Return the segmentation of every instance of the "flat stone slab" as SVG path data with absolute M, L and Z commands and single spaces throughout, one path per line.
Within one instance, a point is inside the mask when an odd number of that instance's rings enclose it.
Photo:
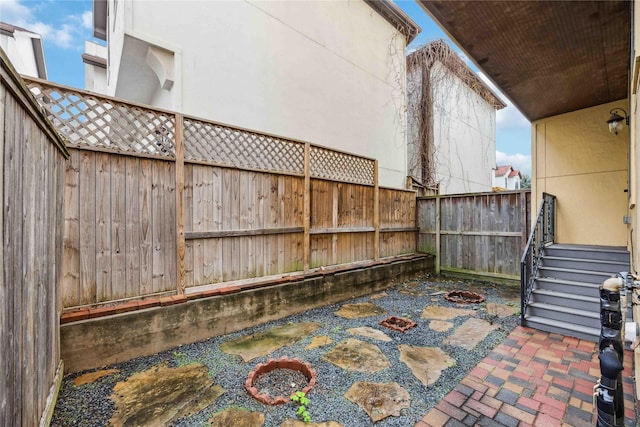
M 416 347 L 405 345 L 399 345 L 400 355 L 400 360 L 408 366 L 416 378 L 422 382 L 425 386 L 429 386 L 437 381 L 444 370 L 448 368 L 456 365 L 456 361 L 443 351 L 442 349 L 434 347 Z
M 327 421 L 318 423 L 314 422 L 305 423 L 305 422 L 299 420 L 287 419 L 282 423 L 280 427 L 344 427 L 343 425 L 334 421 Z
M 210 427 L 227 427 L 231 426 L 236 427 L 263 427 L 265 420 L 265 413 L 253 412 L 245 409 L 234 407 L 225 410 L 215 415 L 209 419 Z
M 350 328 L 345 331 L 353 335 L 358 335 L 374 339 L 385 342 L 389 342 L 393 340 L 387 335 L 383 332 L 373 328 L 369 327 L 360 327 L 356 328 Z
M 472 350 L 480 342 L 492 331 L 498 328 L 498 325 L 491 324 L 484 320 L 476 318 L 471 318 L 456 329 L 452 336 L 445 338 L 444 343 L 450 345 L 458 346 L 468 350 Z
M 240 356 L 246 363 L 258 357 L 265 356 L 282 347 L 293 344 L 311 334 L 320 328 L 322 324 L 315 322 L 303 322 L 290 324 L 274 327 L 266 331 L 238 338 L 234 340 L 228 341 L 220 345 L 221 350 L 228 354 L 235 354 Z
M 399 289 L 398 292 L 402 294 L 411 296 L 415 297 L 419 297 L 425 295 L 425 291 L 423 291 L 416 289 Z
M 380 307 L 372 303 L 364 302 L 366 303 L 347 304 L 343 305 L 340 309 L 333 313 L 341 317 L 351 319 L 369 317 L 379 315 L 386 314 L 386 311 Z
M 473 315 L 477 311 L 468 309 L 452 308 L 435 305 L 428 305 L 424 310 L 420 318 L 426 319 L 449 320 L 459 317 Z
M 102 370 L 81 375 L 75 378 L 73 382 L 76 387 L 87 384 L 92 383 L 103 377 L 119 372 L 119 370 L 115 369 L 109 369 L 105 370 Z
M 430 329 L 440 332 L 445 332 L 451 329 L 451 328 L 455 325 L 451 322 L 440 320 L 431 320 L 428 326 L 429 326 Z
M 323 336 L 325 335 L 321 336 L 317 336 L 312 338 L 311 343 L 306 346 L 304 349 L 309 350 L 320 347 L 325 346 L 332 343 L 334 341 L 328 336 Z
M 381 292 L 369 296 L 369 298 L 373 300 L 378 299 L 384 298 L 388 296 L 389 295 L 385 292 Z
M 111 425 L 116 427 L 141 425 L 150 426 L 160 426 L 167 425 L 180 418 L 190 416 L 207 407 L 226 391 L 223 388 L 213 383 L 209 377 L 207 367 L 200 364 L 192 364 L 176 368 L 170 368 L 163 365 L 159 365 L 133 375 L 126 380 L 116 384 L 110 399 L 115 403 L 116 409 L 111 421 Z
M 348 371 L 375 372 L 389 367 L 390 363 L 386 356 L 380 350 L 377 346 L 354 338 L 350 338 L 338 344 L 333 350 L 332 350 L 322 357 L 327 361 Z
M 409 409 L 411 401 L 409 393 L 396 382 L 390 383 L 355 382 L 349 389 L 344 396 L 362 408 L 369 416 L 374 423 L 390 416 L 399 416 L 402 409 Z
M 491 315 L 495 315 L 500 318 L 511 316 L 518 312 L 520 308 L 513 305 L 508 305 L 489 302 L 486 306 L 487 313 Z

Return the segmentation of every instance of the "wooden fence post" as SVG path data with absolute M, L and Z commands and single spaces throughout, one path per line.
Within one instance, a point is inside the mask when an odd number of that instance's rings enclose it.
M 440 197 L 438 194 L 436 197 L 436 221 L 435 227 L 436 225 L 436 249 L 435 270 L 436 274 L 440 275 L 441 263 L 441 208 Z
M 303 268 L 305 273 L 309 272 L 310 265 L 310 215 L 311 211 L 310 200 L 310 143 L 306 142 L 304 150 L 304 184 L 303 205 L 304 203 L 303 212 L 303 226 L 304 230 L 303 241 Z
M 175 183 L 176 187 L 175 196 L 176 222 L 176 273 L 177 291 L 179 295 L 184 295 L 186 286 L 185 255 L 186 241 L 185 243 L 184 220 L 184 119 L 182 114 L 175 114 Z
M 377 261 L 380 259 L 380 217 L 379 194 L 379 166 L 377 158 L 374 162 L 374 216 L 373 220 L 374 224 L 374 260 Z

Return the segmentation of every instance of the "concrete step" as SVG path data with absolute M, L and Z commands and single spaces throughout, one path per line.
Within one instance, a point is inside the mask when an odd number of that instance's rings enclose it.
M 550 290 L 551 291 L 578 295 L 582 295 L 590 297 L 599 298 L 599 288 L 600 284 L 580 282 L 569 280 L 550 278 L 538 278 L 536 281 L 536 289 Z
M 613 276 L 608 272 L 581 270 L 563 268 L 540 266 L 538 270 L 538 277 L 551 278 L 574 281 L 577 282 L 591 283 L 600 285 L 605 280 Z
M 629 263 L 627 262 L 587 259 L 550 256 L 545 255 L 542 259 L 542 266 L 576 270 L 603 272 L 614 274 L 624 271 L 628 271 L 629 267 Z
M 597 328 L 567 323 L 562 324 L 554 320 L 530 315 L 526 315 L 523 325 L 524 326 L 543 331 L 560 334 L 586 340 L 593 342 L 598 342 L 600 334 L 600 327 Z
M 595 311 L 580 310 L 553 304 L 549 304 L 537 302 L 533 302 L 528 305 L 526 314 L 528 315 L 540 317 L 555 321 L 559 326 L 564 327 L 570 324 L 583 326 L 600 329 L 600 318 L 599 309 Z
M 592 246 L 582 245 L 573 245 L 553 244 L 544 248 L 544 255 L 556 257 L 562 257 L 582 259 L 589 259 L 622 262 L 628 266 L 630 262 L 630 256 L 628 251 L 623 247 Z
M 599 312 L 600 308 L 600 299 L 596 296 L 586 296 L 579 294 L 575 294 L 555 291 L 544 289 L 534 289 L 532 292 L 532 297 L 531 302 L 543 303 L 544 304 L 554 305 L 592 312 Z

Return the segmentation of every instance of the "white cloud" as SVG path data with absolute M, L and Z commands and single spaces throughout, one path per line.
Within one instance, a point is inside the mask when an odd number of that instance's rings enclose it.
M 7 23 L 21 27 L 33 32 L 41 35 L 45 45 L 49 42 L 59 47 L 66 48 L 75 48 L 82 49 L 84 38 L 89 36 L 86 30 L 91 28 L 92 22 L 91 11 L 87 11 L 79 15 L 69 15 L 65 17 L 65 22 L 55 23 L 47 23 L 37 19 L 34 12 L 39 4 L 23 3 L 17 0 L 0 0 L 0 7 L 2 11 L 2 20 Z
M 531 176 L 531 156 L 523 154 L 507 154 L 500 151 L 496 151 L 496 166 L 511 165 L 516 169 L 521 171 L 521 173 Z
M 92 29 L 93 25 L 93 20 L 92 11 L 85 11 L 82 15 L 82 24 L 84 28 L 88 29 Z
M 0 0 L 0 8 L 2 11 L 2 21 L 16 25 L 15 22 L 23 21 L 27 21 L 32 19 L 32 15 L 31 10 L 27 7 L 21 4 L 16 0 Z

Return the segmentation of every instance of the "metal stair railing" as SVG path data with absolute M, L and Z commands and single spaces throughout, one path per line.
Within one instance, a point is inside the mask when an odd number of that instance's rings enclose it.
M 524 324 L 526 309 L 530 300 L 538 270 L 543 253 L 543 248 L 547 245 L 555 241 L 555 208 L 556 196 L 547 193 L 543 193 L 541 205 L 536 218 L 535 224 L 530 233 L 525 251 L 521 259 L 521 324 Z

